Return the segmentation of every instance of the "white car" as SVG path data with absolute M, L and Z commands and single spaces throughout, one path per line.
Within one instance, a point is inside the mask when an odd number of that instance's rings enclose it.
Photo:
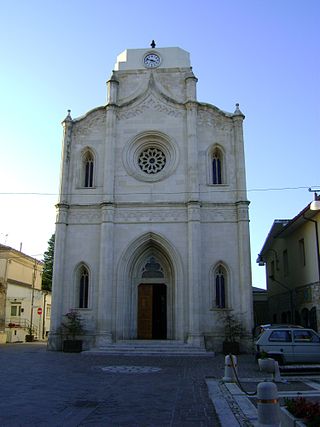
M 314 330 L 305 328 L 285 327 L 286 328 L 267 329 L 259 336 L 255 343 L 256 358 L 260 357 L 262 353 L 267 353 L 268 357 L 272 357 L 280 363 L 278 364 L 293 363 L 320 363 L 320 337 Z

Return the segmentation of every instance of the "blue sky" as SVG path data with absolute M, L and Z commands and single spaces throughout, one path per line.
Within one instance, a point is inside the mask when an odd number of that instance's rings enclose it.
M 31 255 L 42 254 L 47 248 L 47 242 L 54 230 L 55 208 L 59 183 L 62 130 L 61 123 L 70 107 L 73 117 L 81 116 L 92 108 L 105 104 L 106 94 L 105 82 L 109 78 L 118 54 L 127 48 L 145 48 L 154 38 L 158 47 L 178 46 L 190 52 L 194 72 L 198 79 L 198 101 L 210 103 L 226 111 L 233 112 L 237 101 L 245 115 L 244 130 L 248 196 L 250 202 L 250 220 L 253 285 L 265 287 L 264 268 L 256 266 L 255 261 L 274 219 L 292 218 L 311 201 L 310 186 L 320 187 L 319 166 L 319 113 L 320 97 L 319 80 L 320 58 L 319 52 L 320 4 L 319 0 L 244 0 L 153 1 L 64 0 L 46 1 L 32 0 L 11 2 L 0 0 L 1 77 L 0 82 L 0 139 L 2 155 L 0 173 L 0 241 L 18 249 L 22 241 L 22 251 Z M 7 194 L 3 193 L 42 193 L 46 194 Z

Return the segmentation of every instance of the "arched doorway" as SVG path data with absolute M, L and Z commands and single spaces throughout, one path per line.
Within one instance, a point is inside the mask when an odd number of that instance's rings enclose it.
M 185 291 L 181 259 L 174 247 L 162 236 L 152 233 L 146 233 L 133 241 L 128 247 L 119 261 L 119 266 L 117 293 L 117 315 L 115 328 L 116 332 L 116 340 L 142 339 L 139 318 L 145 316 L 141 311 L 141 294 L 152 293 L 152 301 L 153 313 L 158 313 L 152 315 L 152 323 L 149 327 L 149 336 L 143 339 L 171 339 L 183 340 L 186 333 L 185 307 L 187 303 L 187 295 Z M 155 326 L 159 320 L 160 326 Z M 154 332 L 150 332 L 151 326 Z M 150 311 L 147 316 L 151 317 Z

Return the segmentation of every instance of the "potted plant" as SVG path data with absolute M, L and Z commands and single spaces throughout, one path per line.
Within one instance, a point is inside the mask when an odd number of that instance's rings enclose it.
M 65 352 L 82 352 L 82 340 L 78 338 L 78 336 L 84 334 L 84 329 L 82 324 L 82 320 L 80 314 L 76 310 L 72 310 L 64 315 L 65 320 L 61 324 L 61 333 L 64 338 L 63 341 L 63 345 L 62 350 Z
M 281 408 L 281 425 L 285 427 L 293 425 L 297 426 L 318 427 L 320 424 L 320 403 L 306 400 L 304 397 L 300 397 L 296 398 L 290 399 L 285 399 L 285 406 Z
M 25 341 L 28 342 L 33 342 L 34 340 L 34 336 L 33 331 L 31 326 L 29 326 L 28 329 L 28 333 L 25 337 Z
M 224 323 L 225 340 L 223 343 L 223 353 L 226 355 L 230 353 L 236 355 L 240 354 L 240 339 L 244 333 L 244 329 L 242 324 L 236 317 L 236 316 L 230 313 L 225 314 L 223 319 Z

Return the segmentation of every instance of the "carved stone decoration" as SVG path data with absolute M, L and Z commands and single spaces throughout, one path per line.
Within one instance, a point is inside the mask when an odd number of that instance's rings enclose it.
M 234 209 L 226 210 L 228 209 L 214 209 L 206 208 L 208 209 L 203 209 L 201 212 L 201 221 L 204 222 L 236 222 L 237 220 L 237 214 Z
M 101 218 L 102 222 L 113 222 L 114 218 L 114 207 L 111 205 L 106 203 L 102 203 L 101 206 Z
M 59 223 L 66 224 L 68 220 L 69 209 L 69 205 L 62 203 L 60 203 L 56 205 L 56 223 Z
M 242 202 L 238 202 L 237 207 L 237 216 L 239 221 L 249 221 L 248 203 L 249 202 L 246 201 Z
M 73 139 L 75 143 L 81 142 L 81 140 L 88 137 L 92 133 L 98 131 L 104 132 L 105 122 L 105 118 L 106 116 L 104 107 L 90 112 L 84 117 L 74 122 L 73 129 Z
M 171 208 L 158 208 L 157 210 L 147 209 L 118 209 L 115 213 L 115 222 L 120 223 L 156 223 L 179 222 L 185 222 L 187 218 L 186 208 L 177 209 Z
M 137 105 L 129 107 L 130 106 L 123 107 L 117 111 L 117 118 L 120 120 L 124 120 L 136 117 L 142 114 L 151 109 L 165 114 L 172 117 L 176 118 L 180 118 L 184 116 L 185 112 L 183 107 L 177 104 L 177 106 L 173 107 L 170 105 L 157 99 L 151 94 L 147 98 Z
M 72 209 L 70 210 L 68 220 L 69 220 L 69 224 L 100 224 L 101 222 L 101 214 L 100 209 L 76 208 L 77 209 Z
M 213 113 L 206 110 L 199 110 L 198 115 L 198 125 L 212 127 L 214 127 L 215 118 Z
M 154 256 L 150 256 L 145 264 L 142 269 L 141 273 L 141 277 L 144 278 L 164 278 L 164 270 L 160 263 L 159 262 Z
M 192 203 L 192 202 L 188 204 L 188 220 L 191 221 L 200 221 L 200 205 L 197 203 Z
M 214 110 L 204 109 L 200 109 L 198 113 L 198 125 L 203 126 L 214 128 L 218 130 L 219 131 L 226 132 L 230 132 L 232 128 L 232 123 L 230 119 L 226 116 L 223 116 L 221 112 L 220 114 Z

